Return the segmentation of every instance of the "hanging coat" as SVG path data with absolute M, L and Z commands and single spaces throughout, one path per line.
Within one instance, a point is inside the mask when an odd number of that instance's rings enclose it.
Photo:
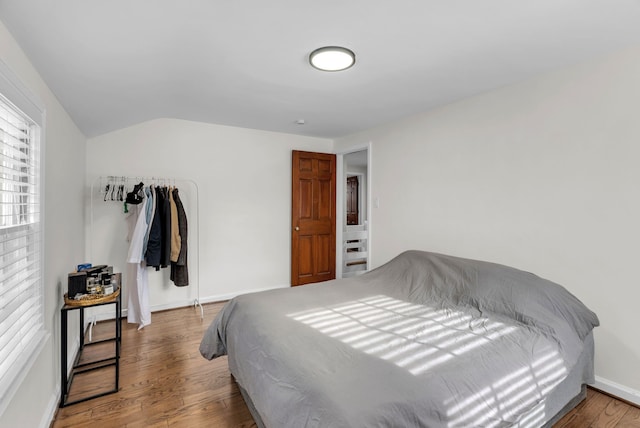
M 155 192 L 153 186 L 148 186 L 145 190 L 145 194 L 147 198 L 145 205 L 145 213 L 146 217 L 147 229 L 145 234 L 143 246 L 142 251 L 142 258 L 146 260 L 146 255 L 150 231 L 155 212 Z
M 145 256 L 146 262 L 148 266 L 155 267 L 158 271 L 161 265 L 162 245 L 162 210 L 164 199 L 159 187 L 155 187 L 155 210 L 149 232 L 149 236 L 147 244 L 147 250 Z
M 180 240 L 180 250 L 177 261 L 171 263 L 171 273 L 170 277 L 176 286 L 185 286 L 189 285 L 189 281 L 187 261 L 187 217 L 182 203 L 178 193 L 178 188 L 173 189 L 173 199 L 176 205 L 178 217 L 178 221 Z
M 180 238 L 178 217 L 177 208 L 175 201 L 173 197 L 173 191 L 171 188 L 169 192 L 169 197 L 171 212 L 171 255 L 170 262 L 177 262 L 179 256 L 181 244 Z
M 161 190 L 163 198 L 162 203 L 162 208 L 161 215 L 162 213 L 161 226 L 161 253 L 160 264 L 162 268 L 168 267 L 171 262 L 171 212 L 169 194 L 169 189 L 166 187 L 162 187 Z

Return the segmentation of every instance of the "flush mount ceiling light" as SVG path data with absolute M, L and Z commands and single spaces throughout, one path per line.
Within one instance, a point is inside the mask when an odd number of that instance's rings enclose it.
M 355 64 L 355 55 L 353 51 L 343 47 L 331 46 L 327 46 L 314 50 L 309 56 L 309 62 L 316 69 L 324 71 L 340 71 L 345 70 L 351 67 Z

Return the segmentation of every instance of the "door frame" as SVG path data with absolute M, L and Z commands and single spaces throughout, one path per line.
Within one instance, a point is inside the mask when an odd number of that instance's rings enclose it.
M 348 154 L 366 150 L 367 152 L 367 178 L 366 201 L 368 221 L 367 226 L 368 262 L 368 267 L 371 268 L 372 255 L 373 249 L 372 241 L 373 219 L 372 203 L 373 199 L 372 186 L 372 142 L 351 146 L 335 153 L 336 155 L 336 266 L 336 279 L 342 278 L 343 252 L 343 232 L 346 222 L 346 172 L 344 169 L 344 156 Z

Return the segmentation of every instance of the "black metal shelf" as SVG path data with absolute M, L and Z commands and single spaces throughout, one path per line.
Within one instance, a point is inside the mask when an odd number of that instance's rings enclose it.
M 119 366 L 121 342 L 121 294 L 119 288 L 111 300 L 103 300 L 97 303 L 80 305 L 75 305 L 66 303 L 61 309 L 61 393 L 60 408 L 117 392 L 119 388 Z M 88 396 L 72 401 L 68 401 L 71 387 L 75 375 L 88 372 L 110 366 L 115 366 L 115 385 L 113 389 Z M 108 338 L 85 343 L 84 310 L 110 304 L 115 304 L 115 337 Z M 74 310 L 80 310 L 80 325 L 79 334 L 80 346 L 70 373 L 67 368 L 68 354 L 68 313 Z M 115 355 L 98 360 L 79 363 L 85 347 L 101 344 L 107 342 L 115 342 Z

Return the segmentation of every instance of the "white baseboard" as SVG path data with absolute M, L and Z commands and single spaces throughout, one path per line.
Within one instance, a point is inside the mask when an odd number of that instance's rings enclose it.
M 54 420 L 57 410 L 58 410 L 61 398 L 61 385 L 60 380 L 56 383 L 55 389 L 52 394 L 47 405 L 39 426 L 41 428 L 48 428 Z M 72 344 L 70 355 L 67 361 L 67 373 L 71 373 L 78 351 L 79 353 L 80 342 L 78 337 L 76 337 Z
M 242 292 L 227 293 L 223 294 L 208 296 L 204 297 L 200 297 L 199 302 L 201 304 L 211 303 L 230 300 L 238 295 L 283 288 L 290 288 L 289 284 L 246 290 Z M 177 301 L 151 306 L 151 313 L 166 310 L 186 307 L 195 305 L 195 299 L 187 300 Z M 114 319 L 113 311 L 103 313 L 95 314 L 96 321 L 102 321 Z M 94 317 L 85 316 L 85 327 L 92 321 Z M 122 312 L 123 317 L 126 317 L 127 313 L 126 307 Z
M 51 396 L 39 425 L 37 425 L 41 428 L 49 428 L 54 420 L 59 404 L 60 400 L 61 384 L 57 383 L 54 391 Z
M 229 293 L 218 295 L 203 297 L 200 298 L 200 303 L 210 303 L 224 301 L 229 300 L 239 295 L 271 290 L 275 289 L 288 288 L 292 287 L 288 284 L 284 285 L 280 285 L 262 288 L 248 290 L 241 292 Z M 193 304 L 193 302 L 190 303 Z
M 595 382 L 592 386 L 612 395 L 620 398 L 636 405 L 640 407 L 640 391 L 633 389 L 598 376 L 595 376 Z

